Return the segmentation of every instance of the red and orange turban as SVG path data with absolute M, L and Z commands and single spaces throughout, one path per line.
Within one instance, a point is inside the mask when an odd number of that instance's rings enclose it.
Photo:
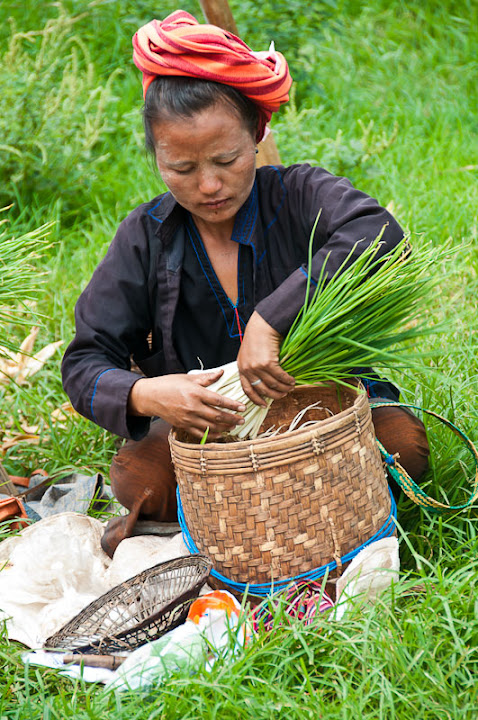
M 156 76 L 186 76 L 214 81 L 234 87 L 257 105 L 259 112 L 258 140 L 262 139 L 266 124 L 270 119 L 273 112 L 289 99 L 288 92 L 292 81 L 285 58 L 272 47 L 266 52 L 254 53 L 240 38 L 214 25 L 199 24 L 195 18 L 187 12 L 179 10 L 174 12 L 162 21 L 153 20 L 138 30 L 133 39 L 133 61 L 143 74 L 143 95 Z

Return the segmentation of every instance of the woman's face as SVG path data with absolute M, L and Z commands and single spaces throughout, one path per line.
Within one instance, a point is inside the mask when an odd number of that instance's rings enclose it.
M 255 142 L 241 117 L 231 108 L 221 102 L 196 114 L 189 118 L 173 117 L 156 122 L 152 128 L 155 144 L 156 161 L 161 177 L 179 204 L 189 211 L 193 216 L 207 224 L 230 223 L 251 192 L 255 176 Z

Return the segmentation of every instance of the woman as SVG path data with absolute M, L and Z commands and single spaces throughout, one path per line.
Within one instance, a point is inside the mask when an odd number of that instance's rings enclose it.
M 291 80 L 284 58 L 276 52 L 254 54 L 239 39 L 214 26 L 201 25 L 189 14 L 178 10 L 162 22 L 154 21 L 140 29 L 133 40 L 135 64 L 143 71 L 144 119 L 147 147 L 154 153 L 159 172 L 169 191 L 138 207 L 120 225 L 116 237 L 76 306 L 76 335 L 63 360 L 64 386 L 78 412 L 129 441 L 116 456 L 111 469 L 112 488 L 119 501 L 132 511 L 126 523 L 110 525 L 102 544 L 110 554 L 119 540 L 129 533 L 138 516 L 169 522 L 176 517 L 175 486 L 166 435 L 172 424 L 200 438 L 208 426 L 210 440 L 242 421 L 243 406 L 207 389 L 221 374 L 216 370 L 199 376 L 185 374 L 195 367 L 213 368 L 237 358 L 244 391 L 256 404 L 264 405 L 264 397 L 279 398 L 294 389 L 294 379 L 281 369 L 278 360 L 280 343 L 304 301 L 307 275 L 305 264 L 310 233 L 318 211 L 322 210 L 314 239 L 313 276 L 317 277 L 328 254 L 327 272 L 333 274 L 360 239 L 374 240 L 384 228 L 382 253 L 399 243 L 404 233 L 391 215 L 371 198 L 352 187 L 348 181 L 307 165 L 256 168 L 257 142 L 261 140 L 271 113 L 287 100 Z M 391 453 L 399 451 L 402 463 L 416 479 L 425 470 L 428 450 L 422 423 L 410 413 L 395 407 L 374 410 L 377 434 Z M 369 385 L 370 394 L 394 400 L 399 397 L 395 387 L 378 379 Z M 131 371 L 131 356 L 144 376 Z

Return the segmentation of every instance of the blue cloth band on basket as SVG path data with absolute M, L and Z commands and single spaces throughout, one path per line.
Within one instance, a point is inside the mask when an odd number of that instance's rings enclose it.
M 335 560 L 325 565 L 302 574 L 275 582 L 257 584 L 236 582 L 230 579 L 213 569 L 210 574 L 234 590 L 243 593 L 247 591 L 251 594 L 266 597 L 271 594 L 284 590 L 290 583 L 299 581 L 314 581 L 322 577 L 328 572 L 332 571 L 338 567 Z M 379 539 L 392 536 L 396 527 L 395 522 L 397 515 L 397 506 L 393 495 L 389 487 L 391 503 L 391 509 L 388 518 L 379 530 L 364 543 L 341 558 L 342 564 L 348 563 L 363 549 Z M 186 546 L 192 554 L 198 554 L 199 550 L 191 536 L 186 524 L 178 486 L 177 493 L 178 519 Z

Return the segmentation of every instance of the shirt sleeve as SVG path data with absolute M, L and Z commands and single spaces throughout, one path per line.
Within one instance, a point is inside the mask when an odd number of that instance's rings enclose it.
M 79 413 L 106 429 L 120 436 L 137 440 L 144 436 L 149 429 L 150 419 L 127 415 L 128 398 L 131 388 L 141 376 L 131 371 L 130 354 L 140 357 L 148 354 L 147 336 L 151 326 L 151 315 L 147 290 L 149 267 L 149 247 L 139 212 L 134 211 L 122 223 L 105 257 L 95 271 L 88 285 L 81 295 L 75 307 L 76 333 L 63 358 L 62 367 L 63 386 L 74 407 Z
M 383 232 L 377 258 L 382 256 L 396 246 L 404 236 L 404 232 L 391 214 L 374 199 L 355 188 L 347 179 L 334 176 L 321 168 L 314 168 L 306 164 L 292 166 L 283 171 L 282 180 L 285 198 L 275 224 L 277 241 L 286 246 L 286 252 L 292 257 L 297 258 L 297 267 L 275 290 L 257 304 L 255 310 L 284 337 L 305 301 L 308 271 L 307 264 L 309 240 L 316 218 L 320 214 L 314 237 L 314 251 L 311 276 L 316 282 L 326 259 L 325 278 L 331 278 L 353 250 L 349 263 L 353 262 L 367 246 Z

